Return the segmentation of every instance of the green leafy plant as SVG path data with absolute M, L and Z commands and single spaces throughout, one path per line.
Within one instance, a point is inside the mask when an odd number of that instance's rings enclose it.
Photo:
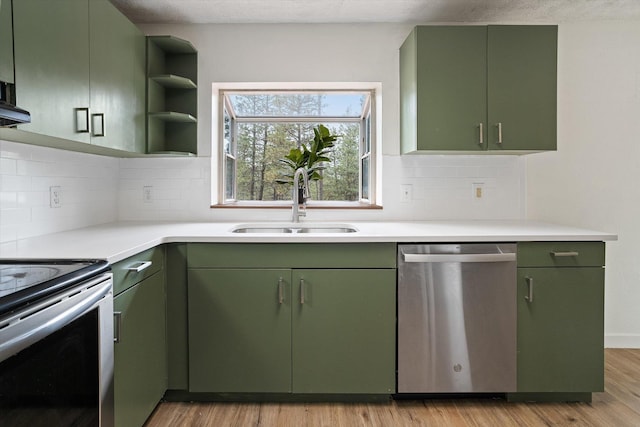
M 314 137 L 309 146 L 302 144 L 300 148 L 294 148 L 283 158 L 278 161 L 287 167 L 287 170 L 282 173 L 283 177 L 275 180 L 279 183 L 292 185 L 295 171 L 301 167 L 306 169 L 309 181 L 316 181 L 322 179 L 320 172 L 327 167 L 323 164 L 332 160 L 328 157 L 333 149 L 335 141 L 339 138 L 339 135 L 332 135 L 327 127 L 321 124 L 313 128 L 314 133 Z M 297 185 L 302 186 L 301 181 Z

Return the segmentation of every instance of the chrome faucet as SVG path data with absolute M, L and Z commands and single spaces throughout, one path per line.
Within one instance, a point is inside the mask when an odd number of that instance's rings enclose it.
M 301 216 L 306 216 L 306 212 L 304 209 L 304 205 L 306 204 L 306 200 L 309 196 L 309 187 L 307 170 L 302 166 L 295 171 L 293 180 L 292 191 L 293 206 L 292 207 L 292 222 L 297 223 L 299 222 Z M 298 184 L 301 175 L 303 179 L 302 196 L 304 200 L 302 201 L 303 207 L 302 211 L 300 210 L 299 189 Z

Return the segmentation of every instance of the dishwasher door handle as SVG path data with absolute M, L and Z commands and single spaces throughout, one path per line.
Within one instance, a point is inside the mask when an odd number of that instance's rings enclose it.
M 490 253 L 486 254 L 403 254 L 404 262 L 409 263 L 442 263 L 447 262 L 470 263 L 476 263 L 481 262 L 485 263 L 490 262 L 507 262 L 516 261 L 516 253 Z

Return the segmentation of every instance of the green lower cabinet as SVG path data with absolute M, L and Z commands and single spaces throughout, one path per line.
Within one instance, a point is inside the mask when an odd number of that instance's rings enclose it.
M 232 393 L 363 394 L 390 394 L 395 392 L 395 269 L 207 269 L 191 268 L 188 272 L 189 332 L 189 392 Z
M 330 269 L 326 270 L 294 270 L 292 282 L 293 292 L 292 340 L 293 344 L 292 359 L 293 393 L 358 394 L 389 394 L 395 392 L 395 300 L 396 296 L 395 279 L 396 273 L 394 269 L 379 270 L 375 269 Z
M 119 313 L 120 319 L 115 321 L 119 324 L 119 341 L 114 344 L 114 382 L 115 426 L 120 427 L 132 426 L 137 427 L 142 426 L 164 394 L 167 387 L 166 326 L 164 278 L 161 271 L 114 297 L 114 312 Z
M 604 391 L 604 269 L 600 267 L 552 268 L 518 268 L 518 392 L 529 393 L 578 393 Z
M 248 392 L 255 393 L 291 392 L 290 360 L 291 356 L 291 303 L 290 270 L 218 269 L 188 269 L 189 336 L 189 392 Z

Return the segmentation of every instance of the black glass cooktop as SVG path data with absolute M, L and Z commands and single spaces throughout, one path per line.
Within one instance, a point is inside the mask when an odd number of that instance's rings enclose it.
M 0 260 L 0 315 L 14 310 L 18 307 L 30 303 L 67 288 L 110 269 L 108 263 L 102 260 Z

